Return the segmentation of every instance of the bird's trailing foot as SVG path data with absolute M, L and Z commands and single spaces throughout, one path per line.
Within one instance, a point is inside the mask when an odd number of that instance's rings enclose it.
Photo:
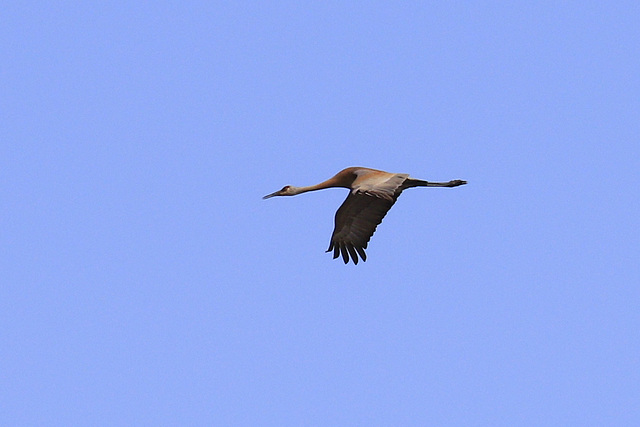
M 456 187 L 458 186 L 467 184 L 467 181 L 461 180 L 451 180 L 453 181 L 449 181 L 446 186 L 449 187 Z

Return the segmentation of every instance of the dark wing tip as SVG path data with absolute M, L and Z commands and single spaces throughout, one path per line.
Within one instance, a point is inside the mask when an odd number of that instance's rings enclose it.
M 340 243 L 340 252 L 341 252 L 344 263 L 347 264 L 349 261 L 349 256 L 347 250 L 347 249 L 344 243 Z
M 346 246 L 353 262 L 356 266 L 358 263 L 358 256 L 354 247 L 353 244 L 348 243 Z
M 360 245 L 348 242 L 334 242 L 333 239 L 330 243 L 329 248 L 324 252 L 333 252 L 333 260 L 341 256 L 345 264 L 347 264 L 350 258 L 356 266 L 361 258 L 365 262 L 367 258 L 365 251 L 366 243 L 364 245 Z

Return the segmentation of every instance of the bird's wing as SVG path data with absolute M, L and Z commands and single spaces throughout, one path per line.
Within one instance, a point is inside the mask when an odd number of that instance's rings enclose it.
M 366 254 L 364 250 L 377 227 L 394 203 L 401 191 L 388 198 L 383 198 L 363 192 L 353 191 L 348 196 L 338 210 L 335 217 L 335 226 L 328 251 L 334 250 L 333 259 L 337 258 L 341 254 L 345 264 L 349 262 L 349 255 L 355 264 L 358 264 L 358 253 L 364 262 L 366 260 Z
M 352 187 L 354 191 L 393 201 L 396 199 L 400 192 L 404 189 L 403 185 L 410 175 L 406 174 L 390 174 L 385 172 L 381 172 L 378 174 L 366 174 L 361 178 L 356 179 Z

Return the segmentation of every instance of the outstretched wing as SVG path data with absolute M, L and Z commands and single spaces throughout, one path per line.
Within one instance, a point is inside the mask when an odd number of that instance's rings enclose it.
M 395 202 L 401 190 L 386 199 L 362 192 L 351 192 L 338 210 L 335 217 L 335 226 L 327 252 L 333 251 L 333 259 L 337 258 L 341 254 L 345 264 L 349 262 L 349 255 L 355 264 L 358 264 L 358 253 L 363 261 L 367 260 L 365 250 L 370 239 L 386 214 Z

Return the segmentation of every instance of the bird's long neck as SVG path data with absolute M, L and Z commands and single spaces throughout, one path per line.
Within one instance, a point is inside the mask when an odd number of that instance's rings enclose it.
M 337 177 L 333 177 L 325 181 L 315 185 L 302 187 L 295 187 L 294 195 L 295 195 L 311 191 L 319 190 L 328 188 L 341 187 L 345 186 L 340 184 L 336 178 Z

